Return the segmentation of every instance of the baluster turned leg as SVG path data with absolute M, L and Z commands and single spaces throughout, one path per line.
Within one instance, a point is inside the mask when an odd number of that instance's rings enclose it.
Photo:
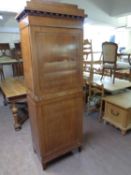
M 12 107 L 12 111 L 14 122 L 14 127 L 16 131 L 20 130 L 21 128 L 21 126 L 19 122 L 18 113 L 18 108 L 17 108 L 15 103 L 13 103 L 11 109 Z

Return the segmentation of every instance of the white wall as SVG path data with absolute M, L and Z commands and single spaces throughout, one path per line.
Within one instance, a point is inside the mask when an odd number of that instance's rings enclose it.
M 131 54 L 131 31 L 128 32 L 127 43 L 127 52 L 130 52 Z
M 20 37 L 19 33 L 10 33 L 0 32 L 0 43 L 9 43 L 11 48 L 15 47 L 14 46 L 14 42 L 15 43 L 20 41 Z

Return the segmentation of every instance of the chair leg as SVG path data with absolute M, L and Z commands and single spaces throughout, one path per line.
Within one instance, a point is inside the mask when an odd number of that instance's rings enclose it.
M 3 70 L 2 71 L 1 76 L 1 80 L 4 80 L 5 78 Z
M 102 121 L 103 113 L 103 100 L 101 99 L 100 103 L 100 107 L 98 120 L 101 122 Z
M 110 78 L 112 75 L 112 69 L 110 69 Z
M 104 67 L 102 70 L 102 75 L 100 80 L 102 80 L 104 75 Z
M 1 80 L 4 80 L 5 78 L 4 74 L 3 67 L 0 67 L 0 72 Z
M 114 69 L 113 78 L 113 85 L 115 82 L 115 71 Z
M 129 81 L 131 81 L 131 69 L 129 69 Z

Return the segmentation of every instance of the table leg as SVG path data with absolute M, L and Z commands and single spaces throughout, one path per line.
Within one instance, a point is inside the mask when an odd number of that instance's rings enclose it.
M 14 120 L 14 127 L 16 131 L 20 130 L 21 129 L 21 125 L 19 121 L 18 113 L 18 109 L 15 103 L 13 103 L 11 108 L 12 110 L 12 112 Z
M 6 98 L 1 88 L 0 89 L 0 93 L 2 94 L 3 98 L 3 104 L 6 106 L 8 103 Z
M 125 130 L 121 130 L 121 133 L 124 137 L 126 135 L 126 131 Z

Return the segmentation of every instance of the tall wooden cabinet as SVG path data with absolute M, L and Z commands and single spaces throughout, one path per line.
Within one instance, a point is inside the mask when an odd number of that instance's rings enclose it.
M 24 63 L 24 73 L 27 90 L 28 102 L 32 133 L 33 142 L 33 146 L 41 161 L 45 169 L 46 163 L 59 156 L 75 148 L 80 148 L 82 144 L 82 128 L 83 106 L 82 77 L 82 54 L 83 32 L 83 27 L 84 11 L 80 9 L 75 5 L 71 5 L 58 3 L 48 2 L 48 3 L 36 0 L 28 2 L 25 8 L 17 17 L 19 24 L 21 36 L 22 52 Z

